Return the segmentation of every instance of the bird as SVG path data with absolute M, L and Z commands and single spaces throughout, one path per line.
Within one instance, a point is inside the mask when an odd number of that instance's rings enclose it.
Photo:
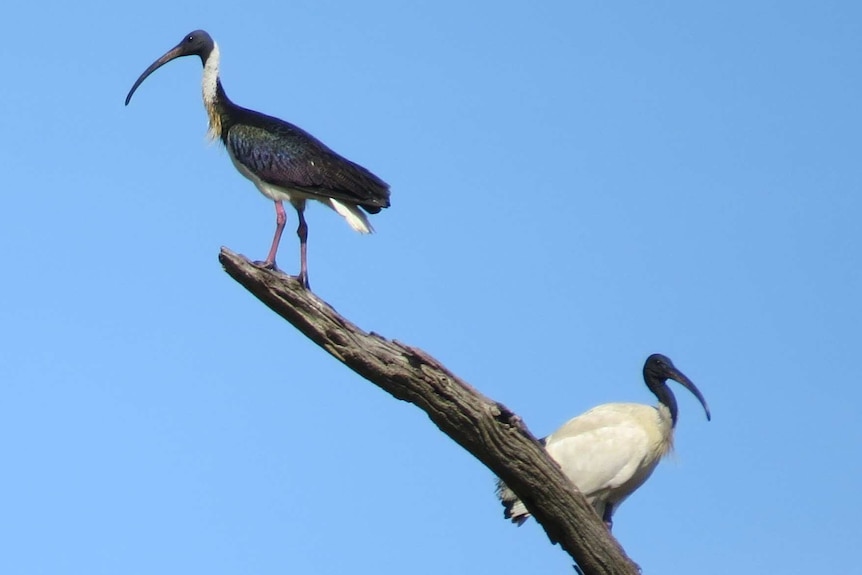
M 253 182 L 261 193 L 275 203 L 276 229 L 266 260 L 255 264 L 265 268 L 277 270 L 276 255 L 287 217 L 283 205 L 286 200 L 296 209 L 298 220 L 297 234 L 300 244 L 300 271 L 297 278 L 304 288 L 310 289 L 307 262 L 307 242 L 308 228 L 304 214 L 307 200 L 316 200 L 331 208 L 345 219 L 352 229 L 363 234 L 374 232 L 366 214 L 375 214 L 390 206 L 390 186 L 365 168 L 339 155 L 309 133 L 290 123 L 237 105 L 227 97 L 219 75 L 220 52 L 218 45 L 205 30 L 196 30 L 185 35 L 180 42 L 151 64 L 134 83 L 125 100 L 127 107 L 136 90 L 150 74 L 172 60 L 187 56 L 199 56 L 203 66 L 202 93 L 208 120 L 208 135 L 211 140 L 220 140 L 226 148 L 233 164 L 242 175 Z
M 656 406 L 634 403 L 611 403 L 599 405 L 572 419 L 540 441 L 547 452 L 559 465 L 564 473 L 587 499 L 604 522 L 608 529 L 612 530 L 614 513 L 621 503 L 643 484 L 652 474 L 662 457 L 672 451 L 674 432 L 678 416 L 676 397 L 665 382 L 670 378 L 690 391 L 699 401 L 705 410 L 707 421 L 711 420 L 710 410 L 704 397 L 692 381 L 676 367 L 667 356 L 652 353 L 646 360 L 643 369 L 644 382 L 659 400 Z M 531 514 L 511 489 L 498 479 L 496 493 L 504 507 L 504 517 L 519 525 L 523 524 Z

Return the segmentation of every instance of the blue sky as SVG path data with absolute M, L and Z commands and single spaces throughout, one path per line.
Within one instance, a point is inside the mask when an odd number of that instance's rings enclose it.
M 425 349 L 487 395 L 508 405 L 540 436 L 591 406 L 610 401 L 655 402 L 640 379 L 643 360 L 652 352 L 666 353 L 701 388 L 714 414 L 709 424 L 695 399 L 676 385 L 680 409 L 675 455 L 615 515 L 615 535 L 646 573 L 679 574 L 850 572 L 858 562 L 862 436 L 858 423 L 860 398 L 862 118 L 862 10 L 852 2 L 623 2 L 273 2 L 253 4 L 150 2 L 17 3 L 5 11 L 0 66 L 4 279 L 0 288 L 0 572 L 12 574 L 432 573 L 569 572 L 569 560 L 532 521 L 517 529 L 503 520 L 490 472 L 436 429 L 418 408 L 396 401 L 334 361 L 229 279 L 216 261 L 222 244 L 256 259 L 265 257 L 274 224 L 273 206 L 234 170 L 223 148 L 206 143 L 198 60 L 175 61 L 148 78 L 127 108 L 122 101 L 139 73 L 191 29 L 206 28 L 221 46 L 223 83 L 235 102 L 298 124 L 392 184 L 392 207 L 372 219 L 378 234 L 360 237 L 329 209 L 309 206 L 309 274 L 315 292 L 362 327 Z M 287 272 L 299 269 L 292 213 L 279 259 Z

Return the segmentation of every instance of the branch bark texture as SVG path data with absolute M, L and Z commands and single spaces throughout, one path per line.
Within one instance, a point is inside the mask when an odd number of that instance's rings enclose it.
M 421 408 L 439 428 L 483 463 L 516 493 L 553 541 L 560 544 L 573 558 L 585 575 L 638 575 L 639 569 L 627 556 L 590 505 L 565 476 L 518 417 L 503 405 L 482 395 L 422 350 L 362 330 L 341 316 L 330 306 L 305 289 L 292 277 L 256 266 L 244 257 L 222 248 L 219 259 L 229 275 L 306 336 L 352 370 L 397 398 L 414 404 Z

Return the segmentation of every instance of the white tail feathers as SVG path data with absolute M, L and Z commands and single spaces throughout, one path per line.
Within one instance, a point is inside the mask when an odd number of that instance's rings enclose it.
M 357 206 L 343 203 L 335 199 L 330 198 L 329 202 L 332 208 L 339 214 L 345 218 L 352 229 L 358 232 L 366 234 L 373 233 L 373 228 L 367 218 L 365 213 Z
M 520 501 L 513 491 L 500 480 L 498 478 L 496 493 L 505 508 L 504 513 L 504 517 L 511 520 L 514 523 L 520 526 L 531 516 L 525 505 Z

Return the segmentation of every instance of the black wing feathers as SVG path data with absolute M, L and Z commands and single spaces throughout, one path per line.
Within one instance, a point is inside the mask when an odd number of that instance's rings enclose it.
M 265 182 L 288 189 L 295 189 L 324 198 L 334 198 L 358 205 L 370 213 L 376 213 L 389 206 L 389 186 L 379 178 L 363 167 L 339 155 L 304 130 L 276 118 L 243 109 L 242 117 L 227 130 L 225 141 L 235 158 Z

